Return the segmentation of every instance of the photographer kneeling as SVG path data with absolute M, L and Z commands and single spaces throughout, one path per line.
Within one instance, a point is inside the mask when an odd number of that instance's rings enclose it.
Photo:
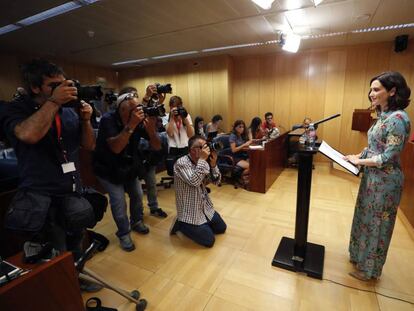
M 66 80 L 63 69 L 45 60 L 35 59 L 22 67 L 22 71 L 26 94 L 19 95 L 7 106 L 1 118 L 3 120 L 2 127 L 16 153 L 20 178 L 19 188 L 9 208 L 6 218 L 6 227 L 11 230 L 30 233 L 32 241 L 41 243 L 48 242 L 58 251 L 72 251 L 76 261 L 81 255 L 80 241 L 85 228 L 94 226 L 96 222 L 93 209 L 89 202 L 81 196 L 81 186 L 79 170 L 79 146 L 88 150 L 93 150 L 95 146 L 95 136 L 90 122 L 92 106 L 78 98 L 86 87 L 77 86 L 72 80 Z M 69 108 L 73 104 L 76 108 Z
M 138 145 L 140 138 L 143 137 L 149 141 L 153 149 L 158 150 L 162 147 L 156 128 L 156 117 L 146 117 L 142 106 L 138 104 L 138 93 L 127 93 L 118 97 L 116 110 L 107 113 L 101 118 L 96 149 L 94 156 L 94 171 L 102 185 L 109 194 L 112 213 L 118 229 L 116 234 L 120 240 L 121 248 L 126 251 L 133 251 L 135 247 L 130 235 L 131 229 L 142 234 L 147 234 L 149 230 L 143 221 L 142 189 L 138 178 L 143 176 L 145 171 L 139 154 Z M 129 221 L 126 208 L 125 191 L 130 196 L 130 219 Z
M 176 195 L 177 221 L 173 227 L 171 234 L 179 231 L 197 243 L 207 247 L 213 247 L 215 240 L 215 234 L 220 234 L 225 232 L 227 227 L 220 215 L 214 209 L 213 204 L 207 192 L 206 186 L 210 181 L 218 185 L 222 176 L 216 164 L 217 160 L 217 152 L 207 144 L 205 139 L 200 136 L 194 136 L 189 139 L 188 145 L 189 149 L 189 154 L 182 157 L 177 160 L 174 166 L 174 180 Z

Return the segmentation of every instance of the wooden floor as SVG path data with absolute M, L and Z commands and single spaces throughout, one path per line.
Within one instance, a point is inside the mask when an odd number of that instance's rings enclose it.
M 228 225 L 227 233 L 217 237 L 215 247 L 208 249 L 198 246 L 180 234 L 169 237 L 168 232 L 175 210 L 174 189 L 159 190 L 159 205 L 168 212 L 169 218 L 160 219 L 149 216 L 149 211 L 145 207 L 145 221 L 150 227 L 151 232 L 145 236 L 132 233 L 137 249 L 129 254 L 121 250 L 115 235 L 115 226 L 109 210 L 96 229 L 110 239 L 110 244 L 105 252 L 95 255 L 87 266 L 116 285 L 129 290 L 138 289 L 149 302 L 147 310 L 238 310 L 391 310 L 414 310 L 414 305 L 338 285 L 326 280 L 311 279 L 305 275 L 291 272 L 271 266 L 271 261 L 282 236 L 294 237 L 297 170 L 286 169 L 266 194 L 253 193 L 227 185 L 220 187 L 212 186 L 211 196 L 215 206 Z M 347 274 L 353 269 L 348 261 L 348 242 L 354 206 L 359 183 L 347 178 L 331 174 L 328 165 L 316 165 L 313 176 L 308 241 L 326 246 L 324 278 L 351 286 L 399 297 L 414 302 L 414 241 L 398 217 L 387 261 L 380 281 L 367 283 L 355 280 Z M 135 306 L 111 291 L 105 289 L 97 293 L 84 295 L 85 300 L 91 296 L 101 297 L 104 306 L 115 307 L 119 310 L 135 310 Z

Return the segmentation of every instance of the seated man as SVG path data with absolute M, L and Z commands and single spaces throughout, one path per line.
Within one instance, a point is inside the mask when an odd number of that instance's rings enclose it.
M 185 235 L 197 243 L 207 247 L 213 247 L 215 240 L 214 234 L 219 234 L 224 233 L 227 227 L 220 215 L 214 209 L 206 188 L 206 184 L 211 181 L 216 184 L 220 183 L 221 176 L 220 172 L 216 164 L 217 160 L 217 155 L 215 151 L 211 151 L 204 138 L 198 136 L 194 136 L 189 139 L 189 154 L 178 159 L 174 166 L 174 177 L 176 193 L 177 221 L 172 230 L 172 234 L 179 230 Z
M 121 248 L 126 251 L 133 251 L 135 247 L 130 235 L 131 229 L 141 234 L 149 234 L 149 229 L 143 221 L 142 189 L 138 177 L 143 177 L 145 168 L 138 149 L 138 144 L 141 137 L 147 138 L 154 150 L 159 150 L 162 146 L 156 130 L 156 119 L 145 115 L 143 109 L 139 104 L 137 93 L 126 93 L 118 97 L 116 110 L 106 113 L 101 119 L 94 158 L 94 171 L 102 185 L 109 194 L 112 213 L 118 229 L 116 234 L 119 239 Z M 130 218 L 128 217 L 126 205 L 125 192 L 129 195 Z M 150 97 L 154 91 L 151 87 L 147 87 L 146 98 Z
M 264 132 L 268 138 L 276 138 L 280 133 L 280 132 L 275 123 L 273 120 L 273 115 L 271 112 L 267 112 L 266 114 L 265 112 L 265 120 L 262 124 L 262 128 Z

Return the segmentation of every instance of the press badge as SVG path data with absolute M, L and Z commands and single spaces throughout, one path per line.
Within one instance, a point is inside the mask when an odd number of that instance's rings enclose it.
M 75 162 L 67 162 L 69 163 L 64 163 L 60 166 L 62 166 L 63 173 L 65 174 L 67 173 L 76 171 L 76 169 L 74 163 Z

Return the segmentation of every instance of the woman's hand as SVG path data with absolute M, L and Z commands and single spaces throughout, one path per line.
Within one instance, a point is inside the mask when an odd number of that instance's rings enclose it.
M 349 162 L 350 162 L 355 165 L 359 165 L 360 164 L 360 160 L 359 155 L 346 155 L 348 156 L 344 156 L 343 159 Z

